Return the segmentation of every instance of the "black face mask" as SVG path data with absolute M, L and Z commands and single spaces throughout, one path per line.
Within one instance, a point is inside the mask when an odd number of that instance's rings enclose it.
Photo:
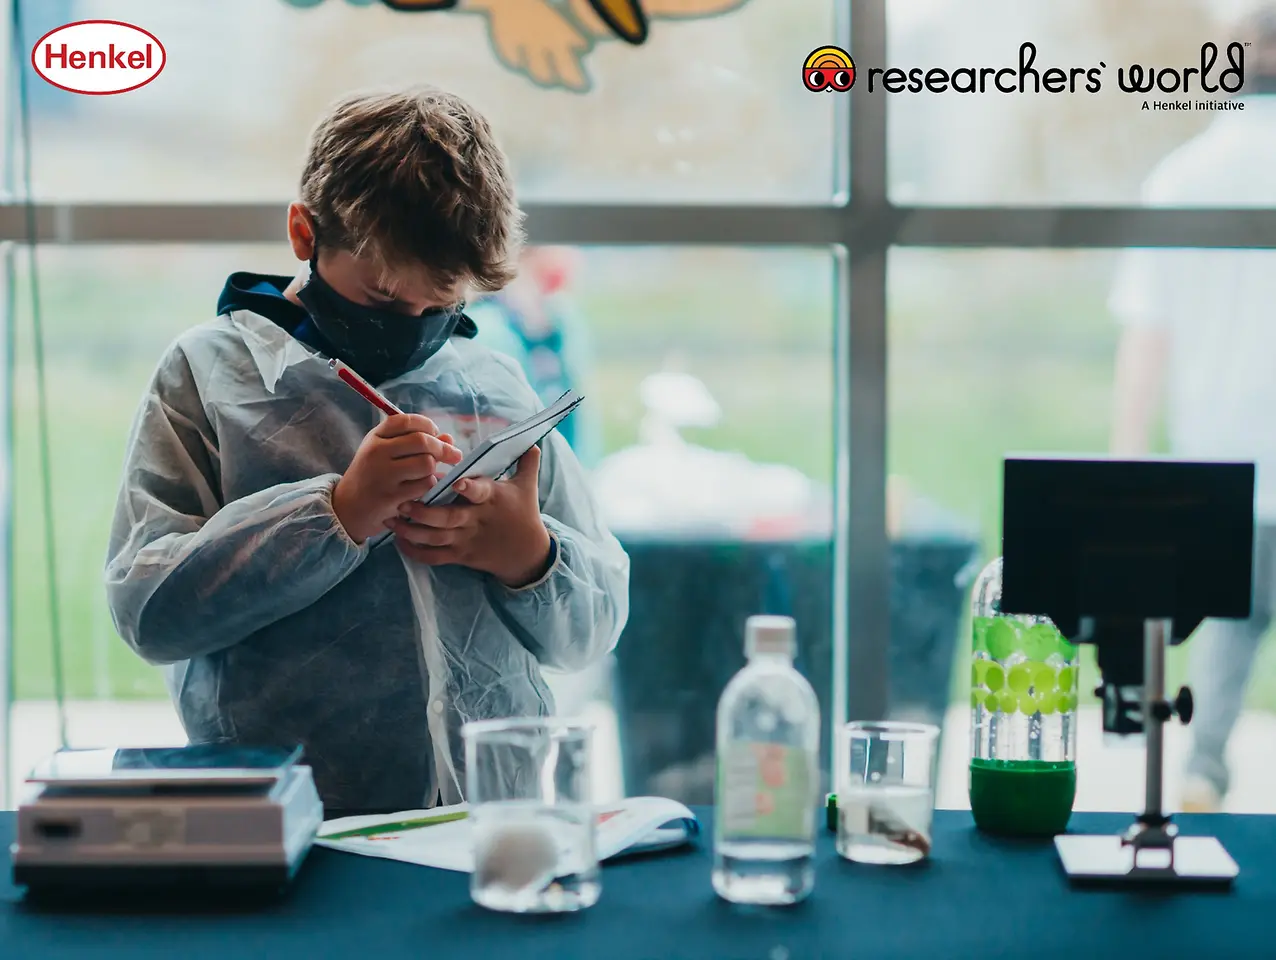
M 309 279 L 296 294 L 309 313 L 316 327 L 331 345 L 337 357 L 374 385 L 388 381 L 422 365 L 444 345 L 462 320 L 464 304 L 429 309 L 418 315 L 409 315 L 383 308 L 355 303 L 336 292 L 318 273 L 316 259 L 311 261 Z

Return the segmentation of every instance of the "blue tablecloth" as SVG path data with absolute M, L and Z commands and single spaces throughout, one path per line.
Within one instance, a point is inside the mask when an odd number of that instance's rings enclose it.
M 836 957 L 944 960 L 1143 958 L 1268 958 L 1276 956 L 1276 817 L 1182 816 L 1182 832 L 1218 835 L 1240 865 L 1241 875 L 1232 892 L 1183 894 L 1074 891 L 1065 882 L 1051 845 L 999 842 L 975 833 L 967 812 L 940 812 L 936 818 L 933 861 L 919 868 L 876 868 L 845 863 L 836 857 L 829 834 L 821 834 L 815 893 L 804 905 L 786 910 L 749 910 L 723 904 L 711 893 L 708 842 L 693 852 L 608 866 L 601 903 L 581 915 L 553 918 L 522 918 L 488 914 L 470 904 L 466 876 L 316 849 L 287 900 L 260 910 L 41 912 L 19 903 L 6 868 L 0 883 L 0 958 L 7 960 L 88 956 L 131 958 L 329 958 L 438 960 L 444 958 L 589 960 L 757 958 L 763 960 Z M 1113 833 L 1129 824 L 1125 815 L 1076 815 L 1074 830 Z M 0 842 L 6 851 L 13 835 L 13 814 L 0 814 Z

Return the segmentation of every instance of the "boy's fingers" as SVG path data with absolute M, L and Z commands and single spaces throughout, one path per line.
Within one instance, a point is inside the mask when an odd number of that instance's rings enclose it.
M 444 435 L 437 437 L 426 437 L 427 446 L 433 454 L 439 458 L 441 462 L 452 464 L 459 463 L 464 457 L 462 451 L 454 445 L 448 435 Z
M 523 488 L 530 488 L 534 490 L 538 488 L 538 476 L 541 454 L 539 446 L 534 445 L 518 460 L 517 471 L 511 482 Z
M 401 515 L 420 525 L 441 529 L 457 529 L 467 524 L 469 516 L 464 509 L 453 506 L 430 507 L 415 501 L 409 501 L 399 505 L 398 510 Z
M 403 482 L 396 488 L 396 493 L 408 502 L 416 501 L 427 494 L 438 483 L 437 478 L 432 475 L 422 479 L 412 480 Z
M 437 462 L 434 457 L 424 456 L 407 458 L 400 458 L 393 461 L 383 475 L 385 479 L 391 481 L 396 485 L 396 489 L 405 485 L 413 485 L 424 483 L 434 476 L 437 468 Z M 411 499 L 407 495 L 403 499 Z
M 479 477 L 464 479 L 453 486 L 456 492 L 471 504 L 481 504 L 491 500 L 496 490 L 496 482 L 488 478 Z
M 436 438 L 417 434 L 417 436 L 424 436 L 426 447 L 426 452 L 436 457 L 442 462 L 452 464 L 459 463 L 463 458 L 461 451 L 457 448 Z
M 443 529 L 425 526 L 419 526 L 397 518 L 386 521 L 386 527 L 394 532 L 396 538 L 415 546 L 440 548 L 452 545 L 456 541 L 457 531 L 450 529 Z
M 435 437 L 418 431 L 387 439 L 383 446 L 392 459 L 398 459 L 426 455 L 434 457 L 445 463 L 458 463 L 463 457 L 459 450 Z
M 439 431 L 435 423 L 429 418 L 419 414 L 390 415 L 372 431 L 377 435 L 386 438 L 391 438 L 413 433 L 423 433 L 433 436 L 437 436 Z

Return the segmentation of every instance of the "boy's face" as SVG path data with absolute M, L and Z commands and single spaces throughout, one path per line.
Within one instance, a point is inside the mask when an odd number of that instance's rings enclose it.
M 384 268 L 368 257 L 357 257 L 345 250 L 320 247 L 317 265 L 322 278 L 341 296 L 355 303 L 415 316 L 433 308 L 455 306 L 465 299 L 466 284 L 460 281 L 449 287 L 440 287 L 434 282 L 425 268 L 420 266 Z M 289 211 L 289 239 L 297 259 L 309 262 L 314 253 L 314 232 L 309 212 L 298 204 L 293 204 Z

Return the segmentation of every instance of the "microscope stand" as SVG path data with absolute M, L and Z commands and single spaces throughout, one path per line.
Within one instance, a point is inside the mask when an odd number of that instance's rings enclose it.
M 1164 693 L 1165 651 L 1172 625 L 1168 620 L 1148 620 L 1145 625 L 1145 668 L 1142 719 L 1146 736 L 1146 788 L 1145 811 L 1124 835 L 1059 835 L 1054 842 L 1065 871 L 1074 883 L 1124 886 L 1153 884 L 1180 887 L 1228 888 L 1240 870 L 1220 842 L 1212 837 L 1179 837 L 1170 817 L 1162 813 L 1163 729 L 1172 712 Z

